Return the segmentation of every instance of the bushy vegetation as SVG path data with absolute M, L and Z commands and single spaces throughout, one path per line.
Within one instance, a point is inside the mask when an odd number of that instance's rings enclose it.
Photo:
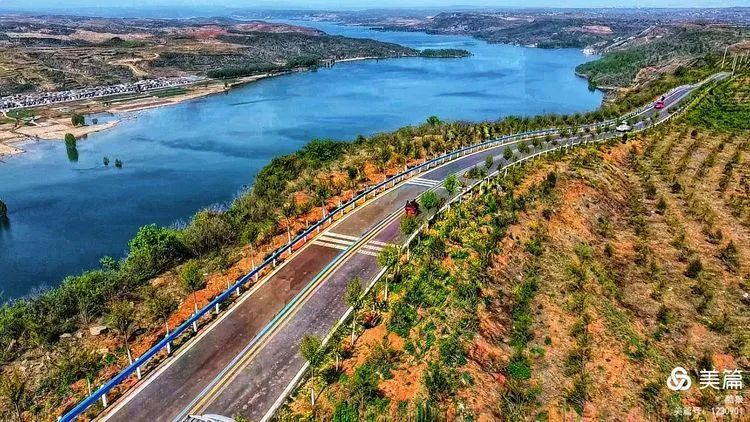
M 365 301 L 373 305 L 361 304 L 359 313 L 371 314 L 373 309 L 385 314 L 384 323 L 388 331 L 404 340 L 403 350 L 393 351 L 386 339 L 369 352 L 363 363 L 356 366 L 352 375 L 323 379 L 319 376 L 308 380 L 308 385 L 316 385 L 328 402 L 336 404 L 331 416 L 335 419 L 346 413 L 348 420 L 362 419 L 373 414 L 383 414 L 388 402 L 379 389 L 383 381 L 392 378 L 394 369 L 417 362 L 427 362 L 420 376 L 421 391 L 400 411 L 402 416 L 431 414 L 438 415 L 443 403 L 458 389 L 471 382 L 471 375 L 463 368 L 468 362 L 468 347 L 478 330 L 477 310 L 483 305 L 482 288 L 490 279 L 490 263 L 507 228 L 515 222 L 517 213 L 537 198 L 537 193 L 524 198 L 513 196 L 513 187 L 522 181 L 524 169 L 513 169 L 506 179 L 498 181 L 491 191 L 450 209 L 430 228 L 423 233 L 418 243 L 413 246 L 408 265 L 393 264 L 402 261 L 403 257 L 390 259 L 389 271 L 386 277 L 393 289 L 393 294 L 387 297 L 379 294 L 366 295 Z M 520 357 L 507 369 L 512 376 L 528 379 L 529 365 Z M 517 314 L 520 321 L 521 314 L 531 312 L 530 299 L 536 287 L 529 287 L 521 294 L 524 298 Z M 324 358 L 332 367 L 336 361 L 337 341 L 345 341 L 341 331 Z M 326 419 L 325 415 L 317 413 L 315 417 Z M 355 321 L 363 321 L 362 316 L 355 317 Z M 381 290 L 376 286 L 374 292 Z
M 690 112 L 688 118 L 691 123 L 713 130 L 728 131 L 750 130 L 750 76 L 745 75 L 733 80 L 723 82 L 711 89 L 711 93 Z
M 664 29 L 669 32 L 661 37 L 611 52 L 606 53 L 601 59 L 583 64 L 576 68 L 577 72 L 586 76 L 599 86 L 629 86 L 640 70 L 650 66 L 659 67 L 673 61 L 678 61 L 695 68 L 694 60 L 703 61 L 702 65 L 714 67 L 721 61 L 725 47 L 740 41 L 748 37 L 747 29 L 732 27 L 702 26 L 684 26 L 670 26 Z M 686 72 L 688 68 L 684 67 L 677 72 L 677 77 L 682 72 Z
M 471 56 L 471 52 L 463 49 L 424 49 L 419 52 L 419 57 L 434 58 L 459 58 Z
M 123 259 L 103 258 L 101 268 L 65 279 L 59 288 L 8 303 L 0 309 L 0 358 L 10 362 L 41 346 L 62 354 L 60 335 L 78 330 L 98 320 L 109 320 L 113 313 L 125 313 L 123 302 L 132 303 L 140 325 L 141 309 L 152 308 L 160 325 L 167 319 L 158 311 L 149 281 L 152 277 L 182 268 L 186 296 L 202 286 L 192 275 L 202 274 L 211 258 L 227 260 L 228 252 L 248 243 L 256 247 L 285 232 L 279 220 L 293 218 L 320 206 L 333 196 L 346 197 L 369 182 L 360 170 L 368 164 L 379 169 L 394 168 L 503 134 L 554 126 L 577 125 L 590 119 L 602 119 L 611 111 L 606 111 L 568 116 L 549 115 L 532 118 L 509 117 L 499 121 L 477 123 L 430 121 L 424 125 L 405 127 L 393 132 L 358 138 L 350 143 L 316 139 L 296 153 L 277 158 L 259 172 L 251 189 L 240 194 L 229 206 L 207 209 L 198 213 L 187 223 L 174 227 L 143 226 L 130 242 L 127 255 Z M 511 188 L 517 179 L 512 173 L 503 195 L 486 197 L 477 205 L 455 209 L 423 238 L 413 256 L 418 265 L 394 277 L 394 300 L 387 326 L 407 340 L 405 350 L 413 356 L 424 356 L 433 346 L 421 344 L 410 338 L 416 329 L 434 335 L 443 352 L 428 357 L 446 362 L 448 370 L 435 373 L 428 378 L 437 387 L 431 391 L 439 398 L 462 376 L 456 369 L 462 360 L 463 343 L 476 331 L 476 308 L 481 301 L 480 286 L 488 278 L 487 271 L 498 240 L 530 198 L 515 197 Z M 438 304 L 446 304 L 439 318 L 450 318 L 463 334 L 437 333 L 420 311 L 434 308 Z M 370 387 L 374 376 L 364 368 L 352 381 L 360 397 L 379 399 Z M 89 374 L 105 364 L 100 360 L 93 362 L 84 357 L 74 360 L 83 367 L 63 372 L 67 374 Z M 523 343 L 526 308 L 519 308 L 519 330 L 513 335 L 519 346 Z M 547 195 L 556 185 L 556 176 L 547 175 L 536 195 Z M 522 364 L 530 351 L 524 349 L 511 372 L 518 374 L 526 373 Z M 543 246 L 533 241 L 527 245 L 529 253 L 535 254 Z M 601 156 L 593 154 L 585 160 L 593 166 L 601 162 Z M 459 263 L 458 267 L 446 266 L 443 262 L 446 256 Z M 342 409 L 360 408 L 360 404 L 348 402 Z M 416 230 L 418 222 L 412 220 L 409 232 Z M 123 341 L 130 337 L 124 324 Z M 476 228 L 468 223 L 480 223 L 482 230 Z M 475 170 L 481 174 L 487 167 L 481 166 Z M 725 256 L 731 261 L 731 249 Z M 194 296 L 191 305 L 198 306 Z M 167 302 L 165 309 L 174 308 Z

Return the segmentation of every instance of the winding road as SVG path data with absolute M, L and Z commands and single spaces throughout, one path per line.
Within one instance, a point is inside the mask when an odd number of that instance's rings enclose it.
M 521 133 L 501 145 L 466 155 L 417 175 L 385 191 L 329 226 L 241 297 L 226 311 L 142 381 L 124 397 L 109 406 L 99 419 L 114 421 L 183 421 L 190 415 L 213 414 L 228 416 L 242 415 L 252 420 L 267 420 L 282 402 L 300 375 L 305 363 L 298 351 L 301 338 L 306 334 L 325 336 L 348 310 L 342 298 L 348 281 L 359 276 L 364 286 L 370 284 L 383 271 L 377 262 L 377 254 L 386 245 L 403 243 L 400 225 L 404 203 L 431 189 L 447 198 L 441 182 L 450 174 L 459 174 L 476 165 L 483 163 L 490 154 L 500 169 L 509 164 L 502 156 L 507 146 L 520 156 L 516 146 L 525 137 Z M 669 117 L 668 109 L 687 97 L 695 87 L 684 86 L 672 91 L 666 99 L 664 110 L 645 109 L 638 113 L 634 129 L 643 128 L 646 120 L 655 115 L 658 122 Z M 584 143 L 580 137 L 558 138 L 556 144 L 543 142 L 536 152 Z M 595 139 L 611 137 L 612 133 L 596 135 Z

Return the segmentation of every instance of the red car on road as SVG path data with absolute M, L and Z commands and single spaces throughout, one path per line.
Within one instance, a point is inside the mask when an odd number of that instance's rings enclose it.
M 420 211 L 418 203 L 414 200 L 407 201 L 407 202 L 405 206 L 405 212 L 407 216 L 414 216 L 418 215 Z
M 660 110 L 665 108 L 664 97 L 663 97 L 655 103 L 654 108 Z

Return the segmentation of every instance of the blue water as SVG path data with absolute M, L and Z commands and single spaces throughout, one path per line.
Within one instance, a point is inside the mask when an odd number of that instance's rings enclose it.
M 352 139 L 358 134 L 371 134 L 421 122 L 431 115 L 452 120 L 496 119 L 510 114 L 567 113 L 592 110 L 599 106 L 602 94 L 588 91 L 586 82 L 574 76 L 574 67 L 590 58 L 575 50 L 544 50 L 489 44 L 463 36 L 436 36 L 417 33 L 381 32 L 320 22 L 303 22 L 332 34 L 374 38 L 419 48 L 465 48 L 475 55 L 464 59 L 434 59 L 412 58 L 341 63 L 331 68 L 263 80 L 229 92 L 173 106 L 130 114 L 115 128 L 78 141 L 78 161 L 71 161 L 63 143 L 43 142 L 28 144 L 26 153 L 0 162 L 0 198 L 9 205 L 9 221 L 0 224 L 0 286 L 5 300 L 57 285 L 63 277 L 96 266 L 101 255 L 124 256 L 127 242 L 141 225 L 152 223 L 168 225 L 208 205 L 229 201 L 274 157 L 295 151 L 312 138 Z M 122 170 L 113 167 L 115 157 L 125 162 Z M 106 169 L 101 163 L 105 155 L 113 162 Z

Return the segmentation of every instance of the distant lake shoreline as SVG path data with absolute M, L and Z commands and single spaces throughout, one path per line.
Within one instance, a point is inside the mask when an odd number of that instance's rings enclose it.
M 601 105 L 602 93 L 589 91 L 587 82 L 574 75 L 575 65 L 597 58 L 572 49 L 546 50 L 488 43 L 465 36 L 433 35 L 416 32 L 386 32 L 319 21 L 272 20 L 315 27 L 333 35 L 377 39 L 420 49 L 456 48 L 472 51 L 472 57 L 443 59 L 416 57 L 346 62 L 312 72 L 298 72 L 253 82 L 220 94 L 207 96 L 173 105 L 131 113 L 114 128 L 90 135 L 78 144 L 77 161 L 70 161 L 61 142 L 40 142 L 26 145 L 27 152 L 0 165 L 0 196 L 9 208 L 9 224 L 0 227 L 0 289 L 8 300 L 58 285 L 63 278 L 97 266 L 100 256 L 123 257 L 128 241 L 142 224 L 169 225 L 209 205 L 229 202 L 238 191 L 252 184 L 253 176 L 274 157 L 294 152 L 313 138 L 352 140 L 359 134 L 369 135 L 421 122 L 432 114 L 446 120 L 493 120 L 509 115 L 563 114 L 595 110 Z M 103 156 L 123 161 L 123 169 L 102 166 Z

